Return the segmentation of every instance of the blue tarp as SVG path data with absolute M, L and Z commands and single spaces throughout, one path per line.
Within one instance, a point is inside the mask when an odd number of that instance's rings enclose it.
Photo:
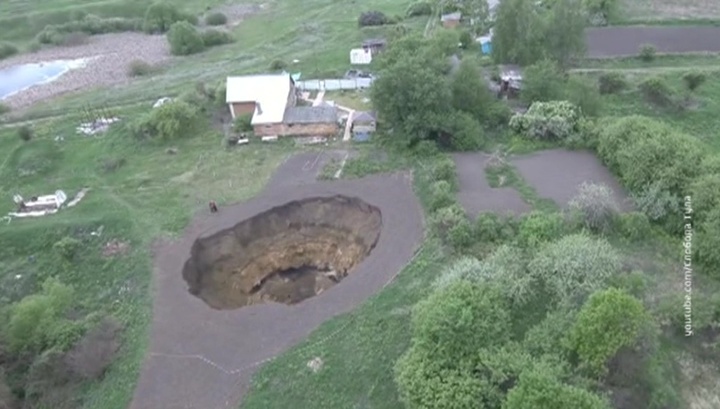
M 491 54 L 492 50 L 492 46 L 491 42 L 485 42 L 481 44 L 481 50 L 483 54 L 487 55 Z
M 364 132 L 358 131 L 353 133 L 353 140 L 359 142 L 364 142 L 369 141 L 371 137 L 371 133 L 369 132 Z

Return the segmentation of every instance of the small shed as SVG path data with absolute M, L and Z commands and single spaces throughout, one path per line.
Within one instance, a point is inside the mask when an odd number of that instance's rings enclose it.
M 375 38 L 373 39 L 367 39 L 362 42 L 362 48 L 369 51 L 373 56 L 384 50 L 387 44 L 387 40 L 380 38 Z
M 460 23 L 462 17 L 462 13 L 460 11 L 441 15 L 441 20 L 443 27 L 448 28 L 453 28 L 457 27 Z
M 351 65 L 366 65 L 372 63 L 372 52 L 368 49 L 360 48 L 355 49 L 351 49 L 350 54 L 350 61 Z
M 278 133 L 282 135 L 303 136 L 333 136 L 338 134 L 339 128 L 337 111 L 337 107 L 325 106 L 308 107 L 306 106 L 298 106 L 296 107 L 288 107 L 285 113 L 284 120 L 284 126 L 282 131 Z
M 352 128 L 353 140 L 358 141 L 368 141 L 376 130 L 376 115 L 372 112 L 354 112 L 352 120 Z
M 491 54 L 492 50 L 492 35 L 484 35 L 486 36 L 477 37 L 476 42 L 480 44 L 480 47 L 482 54 L 487 55 Z

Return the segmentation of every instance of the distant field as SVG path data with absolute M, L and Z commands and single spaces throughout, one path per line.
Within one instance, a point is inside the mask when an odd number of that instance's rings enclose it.
M 660 20 L 669 19 L 673 20 L 692 19 L 720 19 L 720 1 L 714 0 L 621 0 L 621 10 L 624 19 L 633 20 Z

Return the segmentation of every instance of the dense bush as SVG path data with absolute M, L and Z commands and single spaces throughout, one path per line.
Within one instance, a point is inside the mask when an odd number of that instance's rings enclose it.
M 720 173 L 706 173 L 700 175 L 697 179 L 693 181 L 689 188 L 688 193 L 691 198 L 693 207 L 693 220 L 696 222 L 702 222 L 713 209 L 720 208 Z
M 18 49 L 17 47 L 11 44 L 6 42 L 2 42 L 1 44 L 0 42 L 0 60 L 11 56 L 17 54 L 19 50 Z
M 583 183 L 580 187 L 578 194 L 570 201 L 569 206 L 570 210 L 581 217 L 581 221 L 585 228 L 597 233 L 606 233 L 612 228 L 619 209 L 618 205 L 613 198 L 613 193 L 610 188 L 605 185 L 589 183 Z
M 614 94 L 622 91 L 627 88 L 627 83 L 623 74 L 616 72 L 611 72 L 607 73 L 604 73 L 599 77 L 598 82 L 598 86 L 600 94 Z
M 128 69 L 128 75 L 132 77 L 144 76 L 149 75 L 156 71 L 155 67 L 148 63 L 142 60 L 134 60 L 129 63 Z
M 32 139 L 34 135 L 34 131 L 33 130 L 30 126 L 26 125 L 23 125 L 18 128 L 17 133 L 20 139 L 27 142 L 28 141 Z
M 638 87 L 644 97 L 651 103 L 661 107 L 673 107 L 675 100 L 673 91 L 664 79 L 657 77 L 651 77 L 641 82 Z
M 40 44 L 66 45 L 73 40 L 73 36 L 77 37 L 77 33 L 83 33 L 87 35 L 93 35 L 131 31 L 135 31 L 139 29 L 141 25 L 141 20 L 136 19 L 118 18 L 102 18 L 92 14 L 88 14 L 80 19 L 70 21 L 63 24 L 48 25 L 35 37 Z
M 269 67 L 271 71 L 278 71 L 283 70 L 287 68 L 287 64 L 285 61 L 278 59 L 272 61 Z
M 476 151 L 483 147 L 485 143 L 485 139 L 483 130 L 479 122 L 469 114 L 465 112 L 454 112 L 446 119 L 450 122 L 447 126 L 447 139 L 441 137 L 439 141 L 451 149 L 458 151 Z
M 542 60 L 524 69 L 521 98 L 525 102 L 529 104 L 539 101 L 551 101 L 563 99 L 566 80 L 565 76 L 560 70 L 556 63 L 550 60 Z
M 430 204 L 431 210 L 435 211 L 444 207 L 452 205 L 455 201 L 455 197 L 453 188 L 451 184 L 446 181 L 442 180 L 433 183 L 431 187 L 431 199 Z
M 530 273 L 540 281 L 554 301 L 559 302 L 581 303 L 586 296 L 603 287 L 609 278 L 620 271 L 621 266 L 619 253 L 606 241 L 601 239 L 596 239 L 584 234 L 569 235 L 548 245 L 537 253 L 529 265 Z
M 559 213 L 546 213 L 537 211 L 533 211 L 523 217 L 520 223 L 519 228 L 518 240 L 525 246 L 532 247 L 536 247 L 541 244 L 558 238 L 563 233 L 564 221 L 562 217 Z
M 430 16 L 433 11 L 433 7 L 432 3 L 428 1 L 421 0 L 409 5 L 406 11 L 406 16 L 410 17 L 425 16 Z
M 177 22 L 183 21 L 192 24 L 197 23 L 197 18 L 181 11 L 171 3 L 166 1 L 160 1 L 150 5 L 146 11 L 142 25 L 142 30 L 148 33 L 154 34 L 159 33 L 164 33 L 170 30 L 171 26 Z
M 368 11 L 362 13 L 358 19 L 358 23 L 360 27 L 369 26 L 378 26 L 388 24 L 390 23 L 390 19 L 383 13 L 379 11 Z
M 705 82 L 707 78 L 705 73 L 698 71 L 692 71 L 684 74 L 682 78 L 687 88 L 691 91 L 695 91 L 699 87 Z
M 467 218 L 462 219 L 448 231 L 448 241 L 453 248 L 460 251 L 469 248 L 474 242 L 474 234 L 472 226 L 470 222 Z
M 10 106 L 2 103 L 0 103 L 0 116 L 7 113 L 11 111 L 11 110 Z
M 720 279 L 720 253 L 718 250 L 720 247 L 720 208 L 716 207 L 709 212 L 704 221 L 697 226 L 697 240 L 694 240 L 695 251 L 695 255 L 705 274 Z
M 584 116 L 595 117 L 600 114 L 601 104 L 600 94 L 596 88 L 585 80 L 577 78 L 571 78 L 567 83 L 565 99 L 569 102 L 578 107 Z
M 632 194 L 635 207 L 647 216 L 651 220 L 655 222 L 660 222 L 664 221 L 670 216 L 679 217 L 682 198 L 679 196 L 665 189 L 662 181 L 656 181 Z
M 512 131 L 529 139 L 557 141 L 564 140 L 574 135 L 579 129 L 579 125 L 581 117 L 581 113 L 579 108 L 571 103 L 566 101 L 552 101 L 548 102 L 534 102 L 525 114 L 517 114 L 512 117 L 509 125 Z
M 502 409 L 558 409 L 562 408 L 591 409 L 611 409 L 610 404 L 599 396 L 584 389 L 570 385 L 564 384 L 554 376 L 546 371 L 542 371 L 535 369 L 530 369 L 521 373 L 517 385 L 509 391 Z
M 478 215 L 475 221 L 475 233 L 477 240 L 487 242 L 498 242 L 508 238 L 506 227 L 506 221 L 502 220 L 496 213 L 488 212 L 483 212 Z
M 623 237 L 633 241 L 637 241 L 641 242 L 648 239 L 652 231 L 652 227 L 649 219 L 646 213 L 635 211 L 637 212 L 629 212 L 620 215 L 618 219 L 618 228 Z
M 458 183 L 455 164 L 453 160 L 447 157 L 442 159 L 435 162 L 431 170 L 431 177 L 433 181 L 445 181 L 449 183 L 453 189 L 457 189 Z
M 452 203 L 451 205 L 437 209 L 431 216 L 430 223 L 441 237 L 445 237 L 452 228 L 463 221 L 466 217 L 464 210 L 456 203 Z
M 598 138 L 598 145 L 597 150 L 600 157 L 607 166 L 616 173 L 620 173 L 618 158 L 620 151 L 635 141 L 643 139 L 649 139 L 664 134 L 670 133 L 670 128 L 650 118 L 641 116 L 628 116 L 612 122 L 607 126 L 603 127 Z
M 79 240 L 69 236 L 64 237 L 53 245 L 53 249 L 58 252 L 61 257 L 67 261 L 72 261 L 77 253 L 81 249 L 82 242 Z
M 145 115 L 131 125 L 131 130 L 136 137 L 141 139 L 158 138 L 164 140 L 170 140 L 185 136 L 192 132 L 197 118 L 197 109 L 183 101 L 176 100 L 164 104 Z
M 201 32 L 202 41 L 205 47 L 212 47 L 231 43 L 235 40 L 230 33 L 226 31 L 213 29 L 208 29 Z
M 621 348 L 633 346 L 651 321 L 641 302 L 623 291 L 618 289 L 609 289 L 592 294 L 577 316 L 577 320 L 570 334 L 571 341 L 580 359 L 592 373 L 599 374 L 604 372 L 607 361 L 615 355 Z
M 212 26 L 217 26 L 224 25 L 226 24 L 228 20 L 226 15 L 220 12 L 215 12 L 210 14 L 205 17 L 205 24 Z
M 656 50 L 655 46 L 649 44 L 645 44 L 640 47 L 639 53 L 639 57 L 642 61 L 649 62 L 653 61 L 655 59 L 656 55 Z
M 200 52 L 205 48 L 203 37 L 195 27 L 185 21 L 181 21 L 172 24 L 167 34 L 167 39 L 170 45 L 172 55 L 188 55 Z

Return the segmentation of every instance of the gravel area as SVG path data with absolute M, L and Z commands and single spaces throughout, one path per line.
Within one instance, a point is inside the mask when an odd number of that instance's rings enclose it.
M 141 60 L 153 65 L 168 61 L 171 57 L 165 36 L 151 36 L 139 33 L 117 33 L 89 37 L 88 42 L 79 46 L 47 48 L 35 53 L 20 55 L 0 62 L 0 69 L 16 65 L 54 61 L 58 60 L 89 59 L 85 67 L 71 70 L 52 82 L 35 86 L 5 99 L 3 102 L 14 109 L 25 108 L 39 101 L 86 88 L 120 84 L 129 82 L 128 67 L 133 60 Z

